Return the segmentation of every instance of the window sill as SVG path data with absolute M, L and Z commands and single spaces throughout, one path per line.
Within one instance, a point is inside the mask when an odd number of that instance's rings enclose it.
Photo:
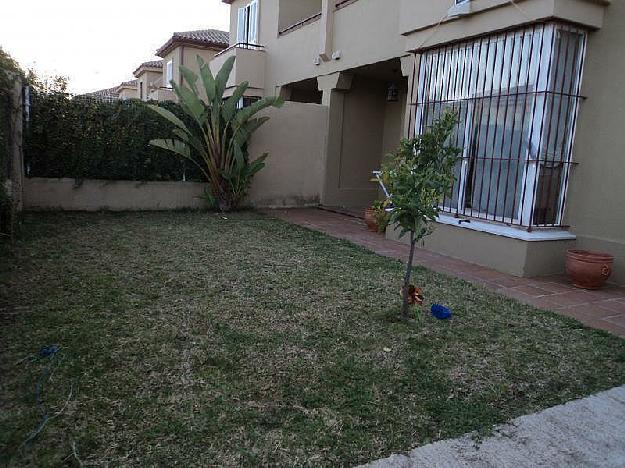
M 576 236 L 568 231 L 560 228 L 546 229 L 539 229 L 529 232 L 523 228 L 487 222 L 474 219 L 458 218 L 445 214 L 440 214 L 437 219 L 438 223 L 476 231 L 531 242 L 546 241 L 575 240 Z

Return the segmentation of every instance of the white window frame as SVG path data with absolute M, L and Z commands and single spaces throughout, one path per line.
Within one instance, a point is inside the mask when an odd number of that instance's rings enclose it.
M 244 44 L 259 45 L 259 4 L 258 0 L 254 0 L 238 10 L 237 33 L 237 44 Z
M 165 79 L 165 87 L 168 88 L 172 88 L 172 86 L 171 82 L 174 78 L 173 73 L 173 59 L 170 59 L 170 60 L 166 62 Z
M 531 154 L 533 150 L 540 149 L 543 137 L 542 132 L 546 112 L 547 99 L 536 99 L 531 128 L 536 130 L 528 134 L 527 150 L 518 163 L 523 163 L 522 185 L 519 189 L 522 200 L 518 205 L 512 218 L 507 217 L 502 220 L 502 216 L 471 210 L 477 218 L 513 224 L 528 225 L 533 224 L 532 216 L 537 198 L 538 181 L 540 180 L 540 165 L 536 160 L 536 155 Z M 541 56 L 540 64 L 529 62 L 528 81 L 525 86 L 535 89 L 539 93 L 551 89 L 553 77 L 539 74 L 532 67 L 547 69 L 553 58 L 553 49 L 548 49 Z M 469 172 L 469 162 L 470 144 L 463 148 L 462 161 L 458 183 L 454 190 L 458 192 L 458 197 L 455 203 L 450 202 L 448 206 L 462 214 L 466 213 L 466 189 Z M 556 225 L 562 224 L 562 217 L 569 178 L 570 164 L 566 164 L 564 168 L 563 181 L 559 195 Z M 429 95 L 431 86 L 436 87 L 435 93 L 442 93 L 447 83 L 431 82 L 430 76 L 426 76 L 420 71 L 418 80 L 422 83 L 418 90 L 421 95 Z M 465 124 L 463 141 L 470 142 L 476 101 L 469 100 Z M 558 33 L 558 25 L 552 24 L 544 29 L 542 41 L 547 44 L 553 43 L 553 35 Z M 475 86 L 469 96 L 457 96 L 457 99 L 479 96 L 480 85 L 485 82 L 490 83 L 496 78 L 503 79 L 503 77 L 485 76 Z M 425 116 L 422 108 L 418 105 L 415 115 L 415 130 L 418 135 L 422 130 L 423 120 Z M 507 63 L 503 55 L 510 50 L 505 47 L 501 50 L 497 49 L 497 55 L 491 59 L 496 63 Z M 574 143 L 575 133 L 575 126 L 568 129 L 566 140 L 569 146 Z M 449 60 L 452 64 L 454 59 L 459 61 L 465 57 L 444 56 L 444 61 Z M 585 39 L 578 59 L 583 63 L 585 52 Z M 572 112 L 577 114 L 579 105 L 575 100 Z M 439 73 L 439 69 L 434 71 L 433 67 L 424 73 Z M 471 56 L 474 65 L 476 56 Z M 477 59 L 483 62 L 481 54 Z M 582 79 L 583 69 L 578 79 Z M 501 94 L 506 89 L 502 85 Z M 484 57 L 488 63 L 490 57 Z M 421 60 L 428 60 L 423 56 Z M 487 71 L 489 66 L 484 65 Z M 493 70 L 498 69 L 494 65 Z

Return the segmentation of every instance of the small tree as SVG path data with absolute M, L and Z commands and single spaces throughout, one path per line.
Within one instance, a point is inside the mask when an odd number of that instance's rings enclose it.
M 449 144 L 449 139 L 457 122 L 457 115 L 452 112 L 447 112 L 421 135 L 415 138 L 402 140 L 399 150 L 390 156 L 383 165 L 381 177 L 390 195 L 386 203 L 392 207 L 390 222 L 400 227 L 400 238 L 408 233 L 410 237 L 410 252 L 402 289 L 403 304 L 400 315 L 406 320 L 409 316 L 409 292 L 415 246 L 417 242 L 432 232 L 430 222 L 435 220 L 439 212 L 439 205 L 442 199 L 451 192 L 454 184 L 454 166 L 461 150 Z
M 250 161 L 248 153 L 248 142 L 253 132 L 267 121 L 268 117 L 253 117 L 260 111 L 270 106 L 279 107 L 284 103 L 281 97 L 265 97 L 244 108 L 239 107 L 239 103 L 248 87 L 248 83 L 244 82 L 237 86 L 230 97 L 224 97 L 227 82 L 232 71 L 235 58 L 231 57 L 225 61 L 220 71 L 214 77 L 208 65 L 198 56 L 199 75 L 184 66 L 179 67 L 185 83 L 181 86 L 172 81 L 172 85 L 184 112 L 191 117 L 195 125 L 188 126 L 172 113 L 162 107 L 152 105 L 148 106 L 175 126 L 173 133 L 178 138 L 153 140 L 150 144 L 170 151 L 194 163 L 203 173 L 209 183 L 208 200 L 222 211 L 228 211 L 237 207 L 245 197 L 254 175 L 265 166 L 266 153 Z M 203 101 L 198 85 L 200 81 L 207 100 Z

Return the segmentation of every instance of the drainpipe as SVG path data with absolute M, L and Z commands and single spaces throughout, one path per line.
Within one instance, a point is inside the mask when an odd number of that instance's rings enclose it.
M 181 47 L 180 66 L 184 66 L 184 45 L 181 46 Z M 183 75 L 181 73 L 180 75 L 180 86 L 182 87 L 184 79 Z M 180 71 L 179 72 L 180 74 Z
M 320 40 L 319 57 L 324 61 L 329 61 L 332 59 L 333 49 L 334 15 L 335 5 L 335 0 L 322 0 L 322 14 L 320 24 Z

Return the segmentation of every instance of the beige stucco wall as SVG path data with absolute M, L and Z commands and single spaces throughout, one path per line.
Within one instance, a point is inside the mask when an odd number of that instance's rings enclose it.
M 265 90 L 265 68 L 266 54 L 265 50 L 257 50 L 238 48 L 233 48 L 216 57 L 210 63 L 211 72 L 215 75 L 218 73 L 227 59 L 234 56 L 235 60 L 234 66 L 227 83 L 226 95 L 230 94 L 234 91 L 234 87 L 243 82 L 248 82 L 249 87 L 245 94 L 247 96 L 253 96 L 260 97 L 264 96 Z
M 386 111 L 386 88 L 384 83 L 356 76 L 351 89 L 345 95 L 342 145 L 340 157 L 338 194 L 337 204 L 359 207 L 366 207 L 378 196 L 377 184 L 370 181 L 373 170 L 379 169 L 383 154 L 384 126 Z
M 446 16 L 452 2 L 440 1 L 425 1 L 401 0 L 401 9 L 399 31 L 406 36 L 405 50 L 412 50 L 501 30 L 545 19 L 562 19 L 595 28 L 602 27 L 605 1 L 601 0 L 517 0 L 514 4 L 508 0 L 471 0 L 471 14 L 459 17 Z
M 278 26 L 279 30 L 283 30 L 285 28 L 314 15 L 321 12 L 322 0 L 279 0 L 279 21 Z
M 579 117 L 574 159 L 578 163 L 570 183 L 567 210 L 567 220 L 578 237 L 577 246 L 609 251 L 617 256 L 613 281 L 625 285 L 625 185 L 621 182 L 625 171 L 621 124 L 625 103 L 625 92 L 618 79 L 625 71 L 625 62 L 621 56 L 621 45 L 625 44 L 624 3 L 601 0 L 517 0 L 516 6 L 507 0 L 472 0 L 470 15 L 459 17 L 445 17 L 452 1 L 378 0 L 359 0 L 335 12 L 332 33 L 332 52 L 337 52 L 341 59 L 318 62 L 321 40 L 322 19 L 281 36 L 277 33 L 280 25 L 279 0 L 259 0 L 260 14 L 259 37 L 266 50 L 264 73 L 266 94 L 273 94 L 284 85 L 341 71 L 351 71 L 363 65 L 382 62 L 414 50 L 548 19 L 560 19 L 589 27 L 590 32 L 583 93 L 588 96 Z M 396 147 L 398 123 L 405 124 L 405 102 L 390 112 L 391 105 L 380 102 L 375 110 L 376 91 L 359 94 L 357 86 L 352 90 L 332 91 L 333 97 L 324 92 L 324 103 L 337 106 L 328 110 L 330 126 L 324 130 L 329 143 L 323 163 L 322 179 L 331 181 L 337 189 L 368 194 L 364 179 L 375 159 Z M 430 248 L 482 264 L 488 259 L 489 265 L 514 274 L 527 275 L 561 272 L 564 264 L 564 249 L 572 245 L 571 241 L 527 242 L 442 225 L 429 241 Z M 231 43 L 235 42 L 238 10 L 247 0 L 234 0 L 231 12 Z M 351 203 L 360 202 L 361 198 L 351 197 Z
M 137 99 L 139 98 L 138 93 L 138 88 L 124 87 L 119 91 L 119 99 L 122 100 L 133 99 Z
M 625 113 L 625 89 L 622 78 L 625 74 L 625 61 L 623 57 L 623 47 L 625 43 L 625 2 L 614 2 L 608 7 L 603 28 L 589 35 L 584 73 L 582 94 L 588 97 L 582 104 L 579 116 L 573 159 L 579 164 L 574 168 L 569 187 L 567 203 L 567 219 L 578 238 L 578 247 L 609 252 L 616 256 L 613 280 L 620 284 L 625 284 L 625 133 L 623 129 L 623 117 Z
M 569 240 L 529 242 L 455 226 L 444 224 L 434 223 L 434 232 L 425 239 L 423 247 L 428 250 L 521 277 L 531 277 L 558 274 L 564 272 L 564 258 L 566 250 L 574 246 L 575 241 Z M 387 230 L 387 237 L 394 240 L 400 240 L 405 243 L 409 242 L 408 237 L 399 238 L 399 231 L 390 226 Z
M 137 85 L 138 95 L 140 93 L 143 87 L 143 96 L 140 95 L 137 97 L 143 100 L 147 100 L 147 97 L 153 86 L 160 85 L 160 81 L 162 78 L 162 71 L 145 70 L 137 78 L 138 82 Z
M 317 205 L 319 201 L 322 179 L 322 164 L 325 141 L 324 130 L 327 124 L 327 108 L 320 105 L 286 102 L 282 108 L 264 111 L 271 119 L 254 134 L 249 149 L 250 157 L 257 157 L 266 152 L 270 153 L 266 167 L 258 173 L 253 182 L 250 193 L 250 202 L 256 206 L 272 207 Z
M 285 13 L 280 11 L 280 0 L 259 0 L 259 41 L 267 50 L 265 87 L 267 94 L 274 94 L 276 87 L 321 75 L 325 75 L 383 61 L 401 56 L 414 49 L 498 30 L 547 18 L 560 18 L 597 28 L 602 26 L 605 0 L 517 0 L 518 9 L 507 0 L 472 0 L 471 5 L 473 14 L 459 19 L 445 16 L 453 2 L 435 0 L 425 1 L 403 0 L 359 0 L 334 12 L 334 26 L 332 30 L 332 51 L 340 54 L 340 60 L 321 61 L 317 66 L 321 41 L 321 21 L 313 22 L 279 37 L 278 32 L 284 25 L 280 14 L 289 16 L 291 11 L 306 11 L 318 10 L 316 0 L 298 0 L 297 7 L 291 6 L 292 0 L 282 0 L 289 5 Z M 231 5 L 230 28 L 230 44 L 236 43 L 238 8 L 246 5 L 249 0 L 235 0 Z M 436 27 L 441 18 L 443 23 Z
M 209 63 L 215 56 L 220 50 L 205 49 L 194 47 L 188 45 L 184 45 L 179 47 L 181 54 L 180 54 L 182 61 L 180 64 L 185 66 L 195 72 L 199 74 L 199 67 L 197 63 L 197 57 L 198 55 L 203 59 L 205 63 Z
M 279 0 L 259 0 L 259 41 L 267 51 L 265 75 L 265 89 L 268 96 L 276 93 L 276 87 L 295 82 L 390 59 L 403 55 L 405 41 L 399 32 L 399 8 L 388 8 L 388 1 L 372 0 L 360 0 L 335 12 L 333 50 L 340 51 L 341 60 L 333 60 L 316 65 L 315 60 L 319 55 L 320 33 L 319 21 L 313 22 L 282 36 L 278 36 Z M 231 5 L 230 28 L 230 44 L 236 43 L 237 16 L 238 8 L 247 4 L 248 0 L 235 0 Z
M 255 133 L 249 149 L 251 158 L 255 158 L 266 152 L 270 154 L 266 167 L 256 175 L 251 188 L 248 202 L 255 207 L 278 207 L 309 206 L 318 204 L 321 185 L 321 165 L 324 140 L 323 130 L 327 123 L 327 109 L 319 105 L 287 102 L 281 109 L 268 109 L 264 114 L 270 117 L 269 121 Z M 25 178 L 24 189 L 24 207 L 31 210 L 77 210 L 86 211 L 109 210 L 115 211 L 138 210 L 164 210 L 206 207 L 200 198 L 207 184 L 188 182 L 149 182 L 85 180 L 78 183 L 73 179 Z
M 118 211 L 153 210 L 167 210 L 189 208 L 204 208 L 204 201 L 198 198 L 204 192 L 205 184 L 189 182 L 149 182 L 85 180 L 77 184 L 75 180 L 66 178 L 61 179 L 27 178 L 24 181 L 24 208 L 30 210 L 68 210 L 91 211 L 105 210 Z

